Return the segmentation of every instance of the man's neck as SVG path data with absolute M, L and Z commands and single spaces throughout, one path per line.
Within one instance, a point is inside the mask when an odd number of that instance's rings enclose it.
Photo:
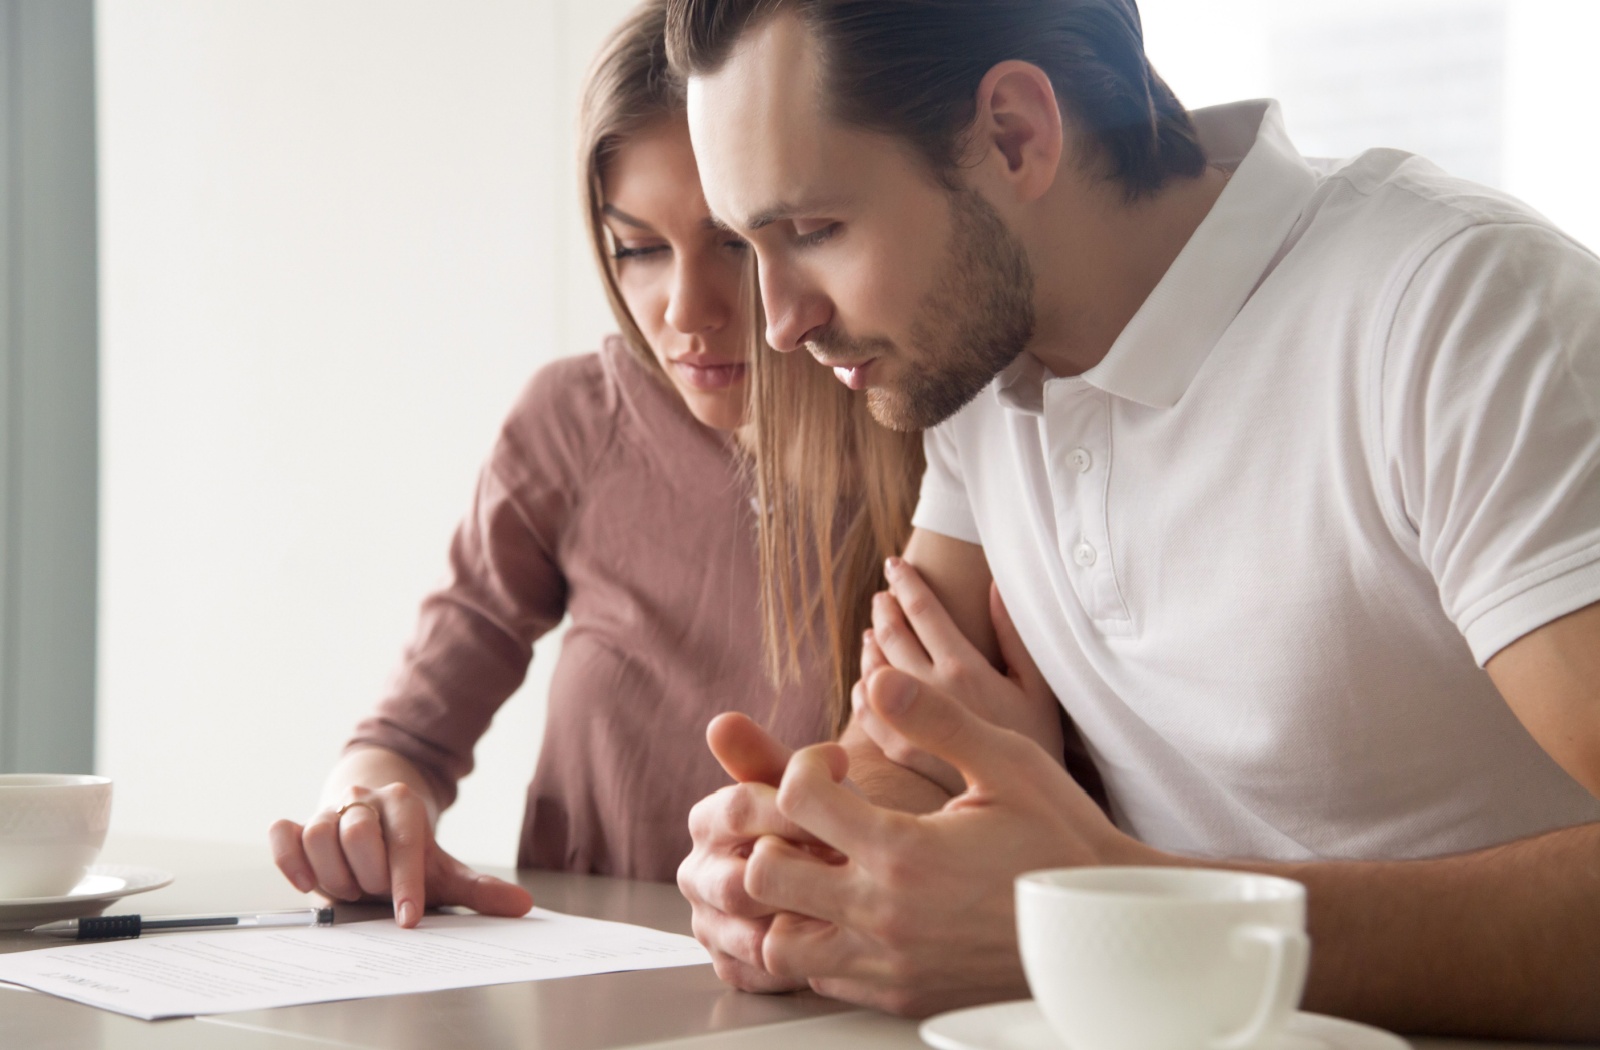
M 1050 218 L 1030 240 L 1030 257 L 1037 279 L 1036 334 L 1028 348 L 1055 376 L 1078 375 L 1099 363 L 1174 262 L 1224 190 L 1229 175 L 1210 166 L 1200 176 L 1172 181 L 1155 196 L 1130 204 L 1122 198 L 1120 187 L 1104 180 L 1068 179 L 1050 209 Z

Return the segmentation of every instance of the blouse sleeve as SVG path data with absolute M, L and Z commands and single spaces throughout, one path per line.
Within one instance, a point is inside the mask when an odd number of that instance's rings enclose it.
M 425 773 L 442 808 L 455 800 L 457 782 L 473 769 L 472 750 L 501 704 L 521 685 L 531 661 L 533 641 L 559 623 L 567 607 L 567 582 L 562 570 L 563 536 L 580 494 L 579 485 L 610 435 L 616 394 L 607 387 L 596 355 L 558 361 L 540 370 L 519 398 L 481 472 L 471 504 L 450 545 L 444 584 L 423 599 L 413 636 L 377 707 L 358 725 L 346 748 L 372 744 L 401 754 Z

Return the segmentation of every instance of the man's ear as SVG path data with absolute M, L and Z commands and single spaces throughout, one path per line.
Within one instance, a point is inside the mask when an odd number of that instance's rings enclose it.
M 1054 183 L 1062 161 L 1066 134 L 1059 105 L 1048 76 L 1035 64 L 1010 59 L 994 66 L 981 81 L 976 96 L 976 111 L 968 138 L 967 166 L 981 171 L 980 179 L 1005 186 L 1017 204 L 1026 204 L 1041 198 Z

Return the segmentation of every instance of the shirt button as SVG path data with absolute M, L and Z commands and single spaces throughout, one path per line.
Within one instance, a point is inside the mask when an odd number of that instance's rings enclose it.
M 1094 547 L 1086 541 L 1078 544 L 1074 550 L 1074 559 L 1079 566 L 1087 568 L 1093 566 L 1097 560 L 1097 553 Z
M 1090 471 L 1093 465 L 1093 457 L 1087 449 L 1080 447 L 1072 451 L 1069 458 L 1072 465 L 1079 473 L 1086 473 Z

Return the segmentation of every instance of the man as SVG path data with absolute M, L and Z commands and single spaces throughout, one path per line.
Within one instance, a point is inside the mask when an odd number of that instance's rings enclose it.
M 710 208 L 755 247 L 772 346 L 809 349 L 894 427 L 932 427 L 917 529 L 878 603 L 853 725 L 843 742 L 786 755 L 747 721 L 715 722 L 711 745 L 741 784 L 701 803 L 680 881 L 723 977 L 750 990 L 802 986 L 906 1014 L 1025 994 L 1012 927 L 1011 878 L 1029 868 L 1108 863 L 1228 865 L 1296 877 L 1308 886 L 1314 955 L 1305 1006 L 1404 1030 L 1573 1039 L 1600 1034 L 1600 262 L 1520 204 L 1387 150 L 1333 168 L 1302 160 L 1264 102 L 1188 115 L 1147 64 L 1131 0 L 673 0 L 668 44 L 689 81 L 690 128 Z M 1029 725 L 1052 689 L 1082 732 L 1110 792 L 1108 820 L 1043 749 L 1002 725 Z

